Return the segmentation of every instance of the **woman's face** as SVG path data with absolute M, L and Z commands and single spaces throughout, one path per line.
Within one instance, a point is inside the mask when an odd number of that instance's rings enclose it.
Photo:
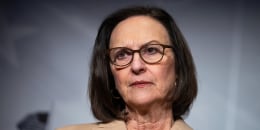
M 117 66 L 110 63 L 111 70 L 115 80 L 116 87 L 126 104 L 132 107 L 144 106 L 148 106 L 152 104 L 163 104 L 170 100 L 175 87 L 174 83 L 176 78 L 175 71 L 175 58 L 172 49 L 166 47 L 163 58 L 160 62 L 153 64 L 148 64 L 144 62 L 141 58 L 138 53 L 133 53 L 133 61 L 127 66 L 123 68 Z M 121 47 L 125 47 L 129 48 L 133 50 L 137 50 L 144 45 L 152 41 L 156 41 L 160 44 L 171 45 L 170 39 L 167 31 L 162 24 L 150 17 L 146 16 L 134 16 L 127 19 L 121 22 L 116 26 L 112 32 L 110 40 L 110 44 L 109 48 Z

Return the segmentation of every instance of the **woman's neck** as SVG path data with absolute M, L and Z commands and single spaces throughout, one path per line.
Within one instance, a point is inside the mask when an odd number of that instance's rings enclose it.
M 145 111 L 140 112 L 140 111 L 127 108 L 126 111 L 127 111 L 126 120 L 127 129 L 130 130 L 170 130 L 172 126 L 174 120 L 172 115 L 173 115 L 171 108 L 167 109 L 163 109 L 161 106 L 159 110 L 159 108 L 150 109 L 144 112 Z

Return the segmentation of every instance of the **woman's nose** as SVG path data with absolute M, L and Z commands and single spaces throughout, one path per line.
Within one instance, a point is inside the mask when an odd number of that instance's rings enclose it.
M 142 59 L 139 54 L 140 53 L 134 53 L 133 55 L 133 59 L 131 65 L 130 63 L 131 70 L 134 74 L 138 74 L 137 75 L 142 73 L 146 71 L 146 64 Z

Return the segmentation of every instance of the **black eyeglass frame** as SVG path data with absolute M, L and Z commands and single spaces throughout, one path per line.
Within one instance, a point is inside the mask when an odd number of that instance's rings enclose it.
M 139 53 L 139 55 L 144 62 L 148 64 L 155 64 L 161 61 L 162 60 L 165 53 L 165 48 L 170 48 L 174 49 L 173 46 L 169 45 L 162 44 L 156 43 L 152 43 L 154 44 L 147 44 L 143 45 L 140 49 L 136 50 L 133 50 L 129 48 L 125 47 L 117 47 L 108 49 L 107 54 L 111 63 L 114 65 L 118 66 L 119 67 L 125 67 L 131 64 L 133 60 L 134 56 L 134 53 Z M 150 46 L 148 45 L 160 45 L 163 49 L 161 58 L 158 61 L 154 62 L 149 62 L 145 60 L 141 54 L 141 50 L 145 48 L 146 46 Z M 124 65 L 119 65 L 117 64 L 111 59 L 110 52 L 115 49 L 119 49 L 117 48 L 126 48 L 124 49 L 130 50 L 132 56 L 130 61 L 128 61 L 130 62 Z

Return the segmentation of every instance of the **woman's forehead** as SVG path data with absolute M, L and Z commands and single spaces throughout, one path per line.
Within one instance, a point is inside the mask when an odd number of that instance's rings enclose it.
M 161 23 L 154 19 L 148 16 L 133 16 L 135 17 L 126 18 L 128 19 L 124 20 L 117 25 L 112 32 L 110 39 L 110 48 L 121 46 L 140 46 L 150 41 L 157 41 L 161 43 L 168 43 L 170 38 L 166 29 Z

